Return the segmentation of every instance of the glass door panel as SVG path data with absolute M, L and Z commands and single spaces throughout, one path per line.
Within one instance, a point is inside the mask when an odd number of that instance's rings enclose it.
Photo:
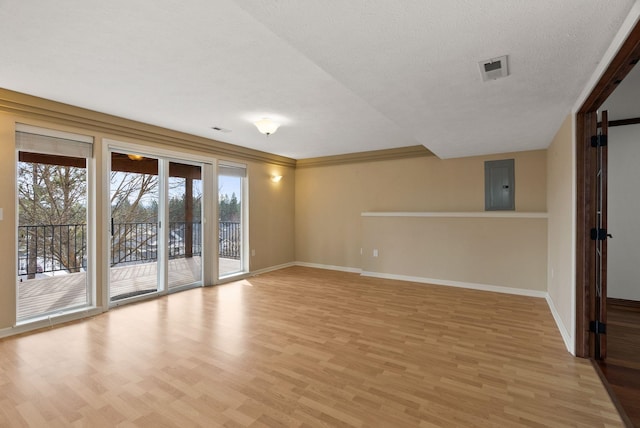
M 87 247 L 87 158 L 19 151 L 17 188 L 18 198 L 18 258 L 17 317 L 18 321 L 89 305 L 89 293 L 86 268 L 88 260 Z M 17 132 L 17 141 L 49 139 L 45 143 L 51 144 L 56 143 L 55 138 Z
M 202 284 L 202 199 L 203 191 L 202 170 L 201 166 L 192 165 L 170 161 L 169 166 L 168 191 L 168 219 L 169 223 L 168 240 L 168 286 L 170 290 L 181 287 Z
M 162 240 L 158 232 L 158 221 L 160 196 L 158 174 L 159 159 L 132 154 L 111 152 L 110 194 L 111 214 L 111 248 L 109 297 L 111 302 L 160 291 L 158 262 L 159 246 Z
M 221 165 L 219 169 L 218 180 L 218 213 L 219 217 L 218 270 L 219 278 L 244 272 L 243 253 L 243 202 L 243 182 L 246 172 L 244 168 Z

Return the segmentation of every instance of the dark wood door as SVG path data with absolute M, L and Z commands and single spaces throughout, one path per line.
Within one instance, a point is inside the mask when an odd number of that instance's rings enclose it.
M 594 206 L 596 210 L 595 215 L 596 223 L 591 232 L 591 239 L 595 241 L 594 261 L 595 305 L 594 319 L 591 323 L 590 329 L 594 337 L 594 357 L 599 360 L 605 360 L 607 353 L 606 326 L 607 318 L 607 240 L 608 236 L 607 229 L 607 180 L 608 174 L 607 170 L 608 152 L 608 112 L 603 110 L 598 131 L 592 143 L 595 159 L 595 195 Z

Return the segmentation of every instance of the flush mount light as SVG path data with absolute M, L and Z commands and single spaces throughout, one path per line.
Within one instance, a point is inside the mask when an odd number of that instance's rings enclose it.
M 281 125 L 267 118 L 264 118 L 254 123 L 254 124 L 260 132 L 268 136 L 269 135 L 275 133 L 278 128 Z
M 131 160 L 135 161 L 139 161 L 143 159 L 144 157 L 142 155 L 134 154 L 127 154 L 127 157 Z

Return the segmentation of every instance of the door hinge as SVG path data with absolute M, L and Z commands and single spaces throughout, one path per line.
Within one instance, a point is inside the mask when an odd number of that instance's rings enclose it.
M 596 320 L 597 321 L 590 321 L 589 326 L 589 331 L 594 333 L 597 334 L 606 334 L 606 324 Z
M 607 229 L 602 229 L 592 228 L 590 232 L 591 241 L 592 240 L 606 240 L 608 235 L 607 234 Z
M 607 146 L 607 135 L 596 135 L 591 137 L 591 147 L 602 147 Z

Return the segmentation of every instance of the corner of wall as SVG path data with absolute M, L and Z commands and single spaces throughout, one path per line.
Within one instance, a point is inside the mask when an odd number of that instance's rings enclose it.
M 551 296 L 547 293 L 545 298 L 563 340 L 567 349 L 571 354 L 575 356 L 575 339 L 572 333 L 575 329 L 571 328 L 567 328 L 564 323 L 557 310 L 553 300 Z

